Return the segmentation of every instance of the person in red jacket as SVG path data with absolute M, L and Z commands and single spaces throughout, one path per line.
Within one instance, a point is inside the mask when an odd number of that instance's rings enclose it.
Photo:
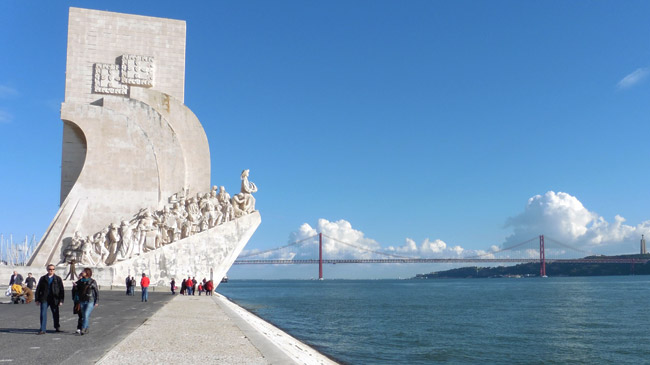
M 145 273 L 142 273 L 142 278 L 140 283 L 142 291 L 142 302 L 147 302 L 148 300 L 148 288 L 150 283 L 150 279 L 147 277 Z
M 213 288 L 213 284 L 212 280 L 208 280 L 210 281 L 207 281 L 205 289 L 206 291 L 206 295 L 212 295 Z

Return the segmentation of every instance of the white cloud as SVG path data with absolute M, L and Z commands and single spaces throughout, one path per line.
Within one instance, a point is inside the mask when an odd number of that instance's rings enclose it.
M 483 251 L 467 250 L 458 245 L 450 246 L 441 239 L 431 240 L 427 238 L 419 244 L 410 238 L 406 238 L 402 246 L 393 246 L 383 247 L 375 240 L 367 237 L 360 231 L 353 228 L 350 222 L 341 220 L 331 222 L 326 219 L 319 219 L 314 228 L 308 223 L 302 224 L 297 231 L 291 233 L 289 240 L 290 243 L 308 239 L 300 244 L 287 247 L 281 250 L 266 252 L 258 250 L 250 250 L 242 252 L 241 257 L 247 256 L 252 259 L 313 259 L 318 257 L 318 237 L 307 239 L 317 235 L 319 231 L 323 233 L 323 254 L 326 259 L 351 259 L 388 258 L 392 255 L 399 257 L 424 257 L 428 258 L 439 257 L 443 258 L 485 255 L 492 255 Z M 385 253 L 390 256 L 383 256 L 377 252 Z M 253 256 L 249 256 L 259 252 L 263 253 Z
M 382 251 L 381 246 L 375 240 L 365 237 L 363 232 L 353 229 L 351 225 L 348 221 L 342 220 L 331 222 L 325 219 L 319 219 L 314 228 L 307 223 L 302 224 L 297 231 L 292 232 L 289 239 L 290 243 L 306 240 L 303 243 L 280 250 L 274 251 L 252 257 L 250 259 L 287 259 L 291 258 L 300 259 L 313 259 L 318 257 L 318 238 L 314 237 L 310 239 L 306 238 L 316 236 L 319 232 L 323 233 L 323 257 L 331 259 L 371 258 L 377 256 L 369 251 Z M 252 250 L 243 252 L 240 257 L 250 255 L 256 251 Z
M 313 226 L 307 223 L 302 224 L 297 230 L 291 233 L 288 242 L 292 243 L 305 240 L 299 244 L 292 245 L 280 250 L 270 251 L 250 250 L 244 251 L 240 257 L 248 256 L 252 259 L 314 259 L 318 257 L 318 233 L 323 232 L 323 256 L 328 259 L 354 259 L 385 258 L 376 252 L 403 257 L 430 258 L 465 258 L 469 257 L 486 258 L 539 258 L 539 249 L 537 237 L 543 233 L 546 237 L 546 256 L 555 258 L 584 256 L 589 253 L 616 254 L 637 252 L 641 234 L 650 235 L 650 220 L 635 226 L 625 225 L 625 219 L 618 214 L 611 223 L 596 213 L 590 211 L 575 197 L 567 193 L 550 191 L 542 195 L 537 195 L 530 198 L 521 213 L 507 220 L 506 226 L 512 229 L 512 233 L 501 246 L 493 245 L 485 249 L 469 249 L 456 245 L 451 245 L 441 239 L 425 239 L 419 243 L 411 238 L 405 238 L 403 245 L 382 247 L 376 240 L 366 237 L 364 233 L 352 227 L 351 223 L 345 220 L 331 221 L 322 218 Z M 515 250 L 499 252 L 504 247 L 509 247 L 525 241 L 531 241 Z M 254 257 L 250 254 L 262 252 Z
M 397 247 L 390 246 L 387 250 L 392 251 L 399 253 L 410 254 L 417 253 L 419 250 L 415 241 L 409 238 L 405 238 L 405 243 L 403 246 Z
M 650 73 L 650 68 L 644 67 L 646 68 L 639 68 L 634 71 L 626 76 L 618 82 L 617 87 L 620 89 L 624 89 L 629 88 L 637 84 L 645 79 Z
M 631 253 L 636 251 L 641 234 L 648 234 L 650 230 L 650 221 L 646 221 L 635 227 L 625 224 L 625 219 L 618 215 L 614 218 L 614 222 L 610 223 L 596 213 L 587 210 L 577 198 L 566 193 L 550 191 L 543 195 L 537 195 L 529 199 L 523 212 L 507 220 L 506 227 L 512 227 L 514 233 L 507 238 L 504 247 L 508 247 L 538 235 L 543 234 L 562 243 L 587 252 L 602 253 Z M 557 252 L 572 252 L 564 248 L 556 247 Z M 545 245 L 549 247 L 554 247 L 553 243 Z

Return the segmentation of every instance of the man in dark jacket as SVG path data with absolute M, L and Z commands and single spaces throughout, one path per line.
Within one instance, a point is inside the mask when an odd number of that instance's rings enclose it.
M 17 273 L 17 271 L 13 271 L 13 275 L 10 278 L 10 282 L 9 284 L 10 286 L 14 284 L 22 285 L 23 278 L 21 274 Z
M 28 288 L 32 290 L 34 290 L 34 286 L 36 283 L 36 279 L 33 277 L 31 271 L 29 274 L 28 272 L 28 276 L 25 280 L 25 283 Z
M 129 274 L 126 278 L 125 282 L 126 286 L 126 296 L 131 295 L 130 291 L 131 282 L 131 278 Z
M 47 309 L 49 305 L 52 312 L 55 330 L 57 332 L 63 332 L 60 330 L 59 315 L 59 308 L 64 302 L 64 292 L 63 280 L 55 274 L 55 266 L 52 264 L 48 264 L 47 269 L 48 273 L 40 278 L 36 289 L 35 300 L 36 305 L 40 305 L 41 310 L 40 317 L 40 330 L 38 335 L 45 334 L 47 321 Z

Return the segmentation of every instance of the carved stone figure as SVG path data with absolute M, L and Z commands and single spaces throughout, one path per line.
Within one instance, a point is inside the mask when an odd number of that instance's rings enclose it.
M 116 224 L 111 223 L 109 227 L 108 238 L 108 246 L 109 256 L 105 263 L 108 265 L 114 264 L 118 252 L 121 238 L 118 228 Z
M 203 200 L 201 208 L 203 215 L 203 222 L 206 222 L 206 229 L 211 228 L 221 223 L 223 216 L 219 202 L 217 198 L 217 194 L 215 190 L 212 190 L 209 197 Z
M 252 194 L 258 191 L 256 185 L 248 180 L 249 174 L 249 170 L 247 169 L 242 172 L 241 177 L 242 182 L 240 195 L 241 194 L 243 198 L 243 204 L 242 209 L 246 215 L 247 214 L 255 211 L 255 199 Z
M 206 216 L 204 214 L 199 225 L 199 231 L 202 232 L 208 229 L 209 229 L 209 218 Z
M 176 219 L 176 228 L 174 232 L 174 236 L 173 240 L 176 241 L 181 239 L 183 226 L 187 218 L 187 212 L 182 208 L 178 202 L 174 204 L 173 212 L 172 212 Z
M 120 226 L 121 239 L 118 250 L 116 254 L 116 260 L 121 261 L 130 258 L 132 254 L 134 249 L 133 238 L 133 232 L 132 225 L 124 219 Z
M 149 211 L 146 210 L 143 217 L 140 220 L 136 229 L 139 233 L 139 238 L 137 248 L 136 246 L 137 251 L 135 254 L 140 254 L 156 248 L 156 237 L 157 235 L 156 228 L 154 225 L 154 220 Z
M 70 242 L 63 252 L 64 259 L 58 266 L 63 266 L 67 265 L 70 261 L 80 262 L 81 256 L 81 250 L 83 242 L 83 239 L 79 231 L 75 231 L 73 236 Z
M 93 256 L 93 249 L 94 249 L 92 241 L 91 236 L 88 236 L 82 241 L 80 250 L 81 254 L 80 260 L 78 262 L 84 265 L 90 265 L 94 266 L 96 264 L 95 260 Z
M 94 247 L 94 253 L 98 256 L 98 265 L 104 265 L 109 256 L 109 252 L 106 246 L 107 241 L 107 237 L 109 230 L 108 228 L 104 228 L 101 232 L 96 234 L 93 241 Z
M 165 206 L 161 214 L 158 219 L 160 223 L 161 241 L 162 244 L 168 244 L 173 242 L 175 233 L 177 229 L 177 220 L 174 214 L 170 210 L 168 206 Z
M 233 219 L 234 213 L 233 207 L 231 203 L 231 198 L 229 194 L 225 190 L 225 186 L 220 186 L 219 191 L 217 195 L 217 199 L 219 203 L 223 217 L 222 221 L 225 222 L 229 221 Z
M 188 219 L 191 225 L 190 230 L 190 234 L 198 233 L 201 219 L 201 213 L 199 207 L 197 203 L 196 198 L 191 198 L 188 202 L 187 210 L 188 214 Z
M 233 216 L 234 218 L 238 218 L 242 216 L 246 213 L 245 211 L 246 199 L 244 194 L 243 193 L 239 193 L 235 195 L 231 199 L 233 211 Z
M 182 189 L 182 190 L 176 193 L 169 197 L 168 201 L 172 206 L 176 203 L 180 203 L 180 202 L 185 200 L 189 193 L 189 189 Z
M 182 222 L 181 231 L 181 239 L 189 237 L 192 233 L 192 223 L 188 220 L 186 220 Z

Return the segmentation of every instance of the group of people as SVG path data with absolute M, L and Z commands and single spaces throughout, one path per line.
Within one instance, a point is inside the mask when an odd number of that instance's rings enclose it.
M 214 284 L 212 280 L 208 280 L 207 281 L 205 277 L 201 282 L 197 281 L 195 277 L 188 276 L 188 279 L 183 279 L 181 283 L 180 294 L 183 295 L 196 295 L 197 291 L 199 296 L 203 293 L 207 295 L 212 295 L 214 290 Z M 170 282 L 172 295 L 174 295 L 177 288 L 176 283 L 173 277 Z
M 59 266 L 64 266 L 73 261 L 85 265 L 97 266 L 108 265 L 131 258 L 211 228 L 255 211 L 255 199 L 252 194 L 258 191 L 256 185 L 248 180 L 250 170 L 243 170 L 241 177 L 241 192 L 231 198 L 223 186 L 214 186 L 209 193 L 190 196 L 188 191 L 182 191 L 169 197 L 169 205 L 165 205 L 163 209 L 151 212 L 145 207 L 129 221 L 124 220 L 117 224 L 111 224 L 101 231 L 85 237 L 79 232 L 75 232 L 69 243 L 62 247 L 62 260 Z
M 14 304 L 21 304 L 32 303 L 34 296 L 33 292 L 36 281 L 32 274 L 33 273 L 28 273 L 28 277 L 24 280 L 22 275 L 16 271 L 14 271 L 10 278 L 9 287 L 7 291 L 7 296 L 11 296 L 11 299 Z
M 48 306 L 52 314 L 55 332 L 62 332 L 60 328 L 59 312 L 59 308 L 63 305 L 65 297 L 65 292 L 62 278 L 55 274 L 55 267 L 52 263 L 47 266 L 47 274 L 41 277 L 36 288 L 35 299 L 36 305 L 40 306 L 40 329 L 38 335 L 46 334 L 47 314 Z M 94 308 L 98 306 L 99 292 L 97 282 L 92 278 L 93 272 L 91 268 L 84 268 L 79 275 L 79 279 L 73 284 L 72 292 L 73 306 L 73 313 L 78 315 L 76 333 L 80 335 L 88 334 L 89 329 L 89 324 L 90 316 Z M 142 292 L 142 302 L 148 302 L 148 289 L 151 282 L 144 272 L 140 281 Z M 133 295 L 133 286 L 135 286 L 135 279 L 131 277 L 127 277 L 128 286 L 127 294 Z M 133 283 L 132 287 L 129 283 Z
M 135 277 L 133 276 L 128 275 L 126 278 L 125 282 L 126 288 L 126 295 L 129 296 L 134 296 L 134 291 L 137 284 Z
M 60 308 L 63 304 L 65 299 L 65 291 L 62 278 L 55 274 L 55 267 L 52 263 L 47 266 L 47 274 L 42 276 L 39 280 L 35 292 L 35 304 L 40 307 L 40 328 L 37 334 L 41 335 L 46 333 L 47 313 L 49 308 L 52 314 L 55 332 L 63 332 L 60 327 Z M 78 279 L 73 285 L 72 291 L 73 305 L 73 313 L 78 315 L 76 334 L 83 335 L 88 333 L 90 315 L 93 309 L 98 306 L 99 291 L 97 283 L 92 277 L 93 272 L 91 268 L 85 268 L 80 274 Z
M 148 302 L 148 289 L 150 284 L 150 280 L 145 273 L 142 273 L 142 277 L 140 281 L 142 295 L 141 302 Z M 128 275 L 125 280 L 126 288 L 126 295 L 134 296 L 134 292 L 136 284 L 136 280 L 134 276 Z
M 10 279 L 10 287 L 13 291 L 16 286 L 20 286 L 27 299 L 22 303 L 30 303 L 33 299 L 35 304 L 40 307 L 40 324 L 39 335 L 45 334 L 46 330 L 48 307 L 52 314 L 55 332 L 63 332 L 60 327 L 60 308 L 64 303 L 65 298 L 64 279 L 55 274 L 55 265 L 49 264 L 47 268 L 47 273 L 40 278 L 35 288 L 36 280 L 30 272 L 24 281 L 22 275 L 14 271 Z M 76 334 L 83 335 L 89 333 L 89 324 L 91 313 L 98 305 L 99 291 L 97 282 L 92 278 L 93 272 L 91 268 L 86 267 L 79 275 L 79 279 L 73 283 L 72 293 L 73 307 L 73 313 L 78 315 Z M 211 296 L 214 290 L 214 282 L 205 278 L 201 281 L 196 280 L 196 277 L 189 277 L 181 282 L 180 295 L 200 295 L 204 293 Z M 150 284 L 150 280 L 144 272 L 140 281 L 143 302 L 148 302 L 148 291 Z M 128 275 L 125 281 L 126 287 L 126 295 L 134 295 L 134 289 L 136 285 L 136 277 Z M 175 295 L 177 287 L 173 277 L 171 281 L 171 292 Z

